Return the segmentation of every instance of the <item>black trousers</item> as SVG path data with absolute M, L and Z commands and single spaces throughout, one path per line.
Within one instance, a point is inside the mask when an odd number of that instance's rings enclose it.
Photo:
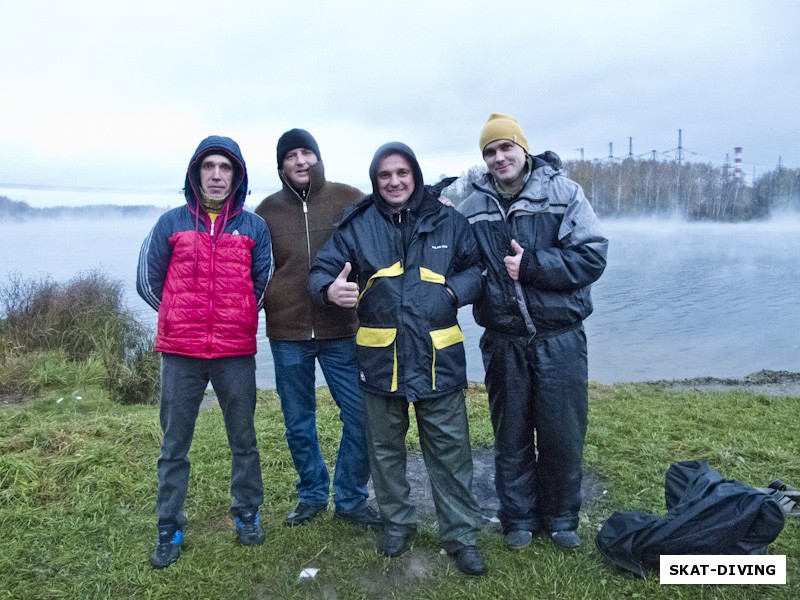
M 495 438 L 495 483 L 500 505 L 499 517 L 505 533 L 519 529 L 537 532 L 543 529 L 550 531 L 577 529 L 581 499 L 582 455 L 588 420 L 588 369 L 586 338 L 583 326 L 557 334 L 533 338 L 505 336 L 486 330 L 480 343 L 486 373 L 485 377 Z

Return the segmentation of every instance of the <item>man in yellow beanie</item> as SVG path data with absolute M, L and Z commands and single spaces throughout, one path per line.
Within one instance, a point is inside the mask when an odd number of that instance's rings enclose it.
M 588 378 L 586 338 L 582 322 L 592 311 L 590 287 L 604 272 L 608 242 L 581 187 L 563 174 L 556 154 L 530 155 L 528 141 L 515 117 L 493 112 L 480 132 L 479 144 L 488 172 L 459 207 L 470 223 L 484 257 L 485 279 L 483 293 L 472 309 L 477 323 L 486 329 L 480 341 L 495 439 L 495 483 L 500 505 L 499 515 L 508 548 L 525 548 L 539 532 L 546 532 L 559 549 L 576 549 L 582 544 L 577 531 L 581 501 L 582 455 L 588 419 Z

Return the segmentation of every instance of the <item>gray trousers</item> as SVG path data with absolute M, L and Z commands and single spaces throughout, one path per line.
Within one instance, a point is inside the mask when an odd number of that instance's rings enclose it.
M 163 435 L 160 455 L 158 461 L 158 483 L 157 508 L 158 526 L 173 526 L 182 529 L 186 522 L 183 508 L 187 494 L 190 470 L 189 452 L 199 410 L 207 385 L 211 382 L 223 414 L 228 442 L 232 456 L 230 492 L 233 497 L 231 509 L 232 514 L 244 509 L 256 511 L 263 501 L 263 488 L 259 453 L 257 447 L 254 420 L 256 397 L 255 372 L 255 356 L 245 356 L 214 359 L 203 359 L 163 353 L 161 361 L 161 390 L 160 419 Z
M 475 545 L 480 523 L 480 511 L 472 491 L 473 467 L 464 394 L 462 390 L 435 399 L 416 401 L 414 406 L 423 457 L 429 477 L 438 521 L 441 544 L 450 554 L 467 545 Z M 414 504 L 410 501 L 410 488 L 406 473 L 406 435 L 409 425 L 408 403 L 404 398 L 376 395 L 365 393 L 365 412 L 370 462 L 374 488 L 381 515 L 384 521 L 384 533 L 407 535 L 415 530 L 417 521 Z

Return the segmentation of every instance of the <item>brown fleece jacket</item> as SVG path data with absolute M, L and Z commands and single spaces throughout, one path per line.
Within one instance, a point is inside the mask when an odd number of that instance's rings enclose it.
M 350 186 L 325 180 L 323 163 L 320 161 L 310 168 L 310 184 L 305 200 L 281 175 L 283 189 L 265 198 L 254 211 L 267 222 L 272 238 L 275 270 L 265 296 L 266 331 L 269 338 L 282 341 L 302 341 L 314 338 L 322 340 L 339 338 L 355 334 L 358 326 L 356 311 L 332 305 L 321 307 L 314 304 L 308 291 L 308 277 L 311 264 L 317 252 L 331 234 L 344 209 L 363 196 L 362 192 Z

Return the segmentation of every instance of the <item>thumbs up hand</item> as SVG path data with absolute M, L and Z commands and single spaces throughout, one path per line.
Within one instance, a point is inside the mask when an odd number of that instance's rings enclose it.
M 507 256 L 503 259 L 508 273 L 511 278 L 516 281 L 519 279 L 519 272 L 522 255 L 524 252 L 524 248 L 519 245 L 513 238 L 511 241 L 511 247 L 514 254 L 511 256 Z
M 329 301 L 343 308 L 351 308 L 355 307 L 359 292 L 357 283 L 348 281 L 347 279 L 352 269 L 350 262 L 346 262 L 342 270 L 336 278 L 327 288 L 327 297 Z

